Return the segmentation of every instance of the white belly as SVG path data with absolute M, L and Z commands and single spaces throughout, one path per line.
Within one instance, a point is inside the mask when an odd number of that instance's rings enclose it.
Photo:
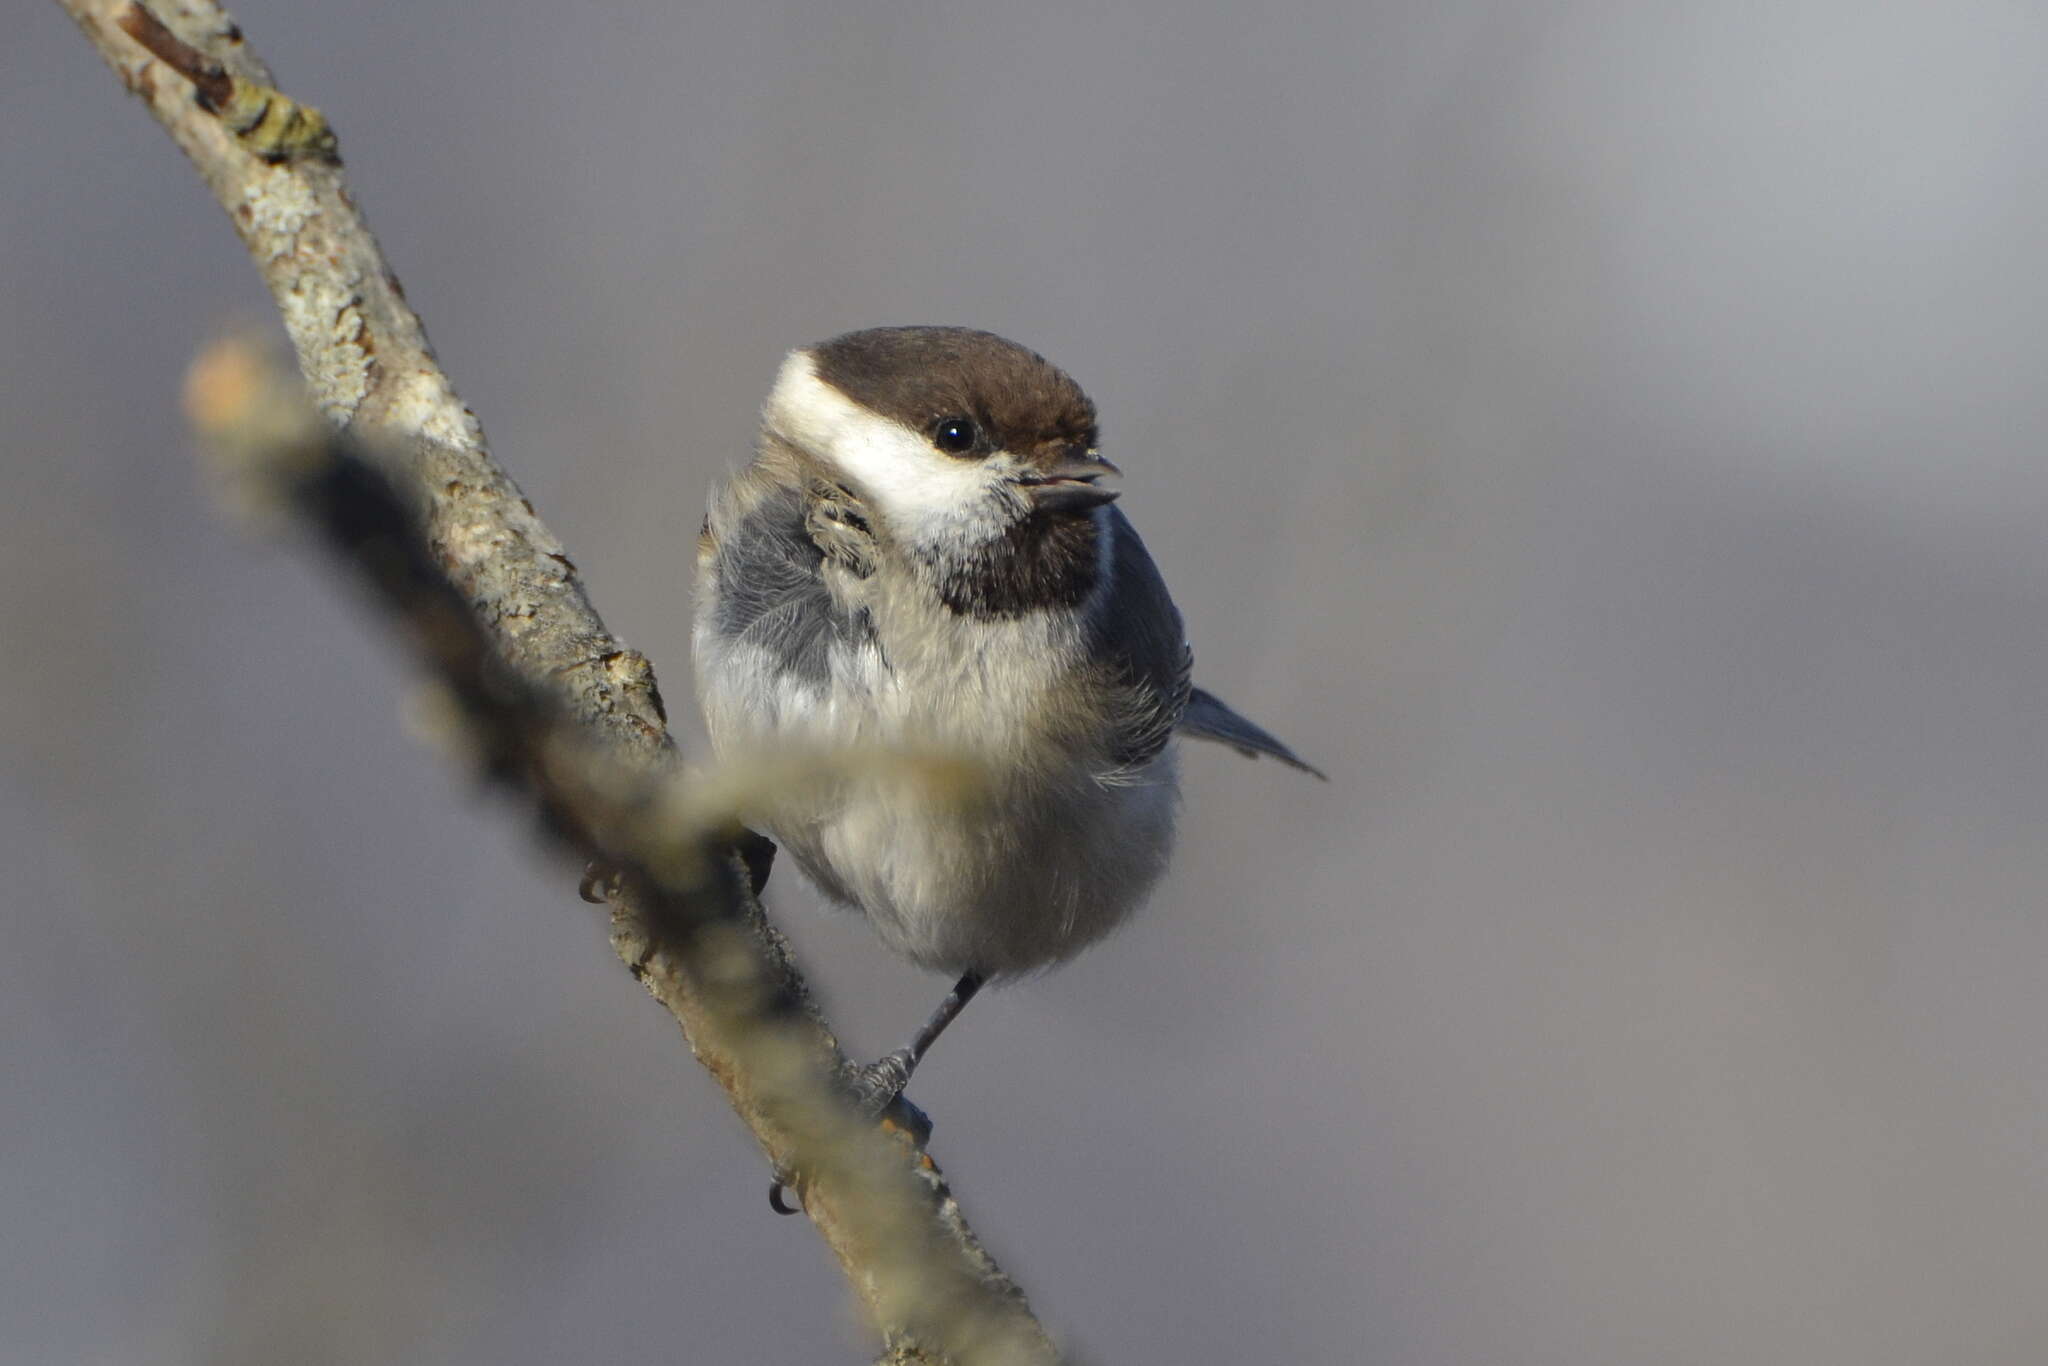
M 1074 656 L 1073 646 L 1045 616 L 969 625 L 934 617 L 880 631 L 878 644 L 834 648 L 827 683 L 773 675 L 758 651 L 698 634 L 698 675 L 714 745 L 722 758 L 743 763 L 747 749 L 771 743 L 862 744 L 964 756 L 980 765 L 987 783 L 979 798 L 899 771 L 854 778 L 755 816 L 827 894 L 861 909 L 890 947 L 925 966 L 952 973 L 1016 974 L 1053 964 L 1104 936 L 1137 907 L 1156 881 L 1170 852 L 1177 788 L 1173 745 L 1139 771 L 1111 772 L 1099 753 L 1062 735 L 1062 673 Z

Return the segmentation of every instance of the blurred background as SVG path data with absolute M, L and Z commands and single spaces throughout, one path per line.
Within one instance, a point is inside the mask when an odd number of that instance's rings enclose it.
M 2047 541 L 2048 12 L 2031 5 L 1350 3 L 947 7 L 860 3 L 250 4 L 238 14 L 289 90 L 333 117 L 358 194 L 496 452 L 571 548 L 610 624 L 657 662 L 674 715 L 690 718 L 687 587 L 706 482 L 745 458 L 758 403 L 785 348 L 879 322 L 972 323 L 1044 350 L 1097 398 L 1134 517 L 1188 616 L 1203 681 L 1331 771 L 1329 786 L 1206 747 L 1189 754 L 1183 853 L 1143 920 L 1066 969 L 978 1002 L 913 1086 L 971 1213 L 1058 1331 L 1101 1363 L 2025 1363 L 2048 1347 Z M 765 1209 L 763 1164 L 560 869 L 400 724 L 413 681 L 380 632 L 301 550 L 241 537 L 197 481 L 174 395 L 192 350 L 224 322 L 271 313 L 218 208 L 53 4 L 26 5 L 0 54 L 0 424 L 8 454 L 0 516 L 0 1358 L 22 1362 L 857 1361 L 861 1330 L 819 1241 Z M 856 1052 L 891 1048 L 945 986 L 895 962 L 783 871 L 769 897 Z

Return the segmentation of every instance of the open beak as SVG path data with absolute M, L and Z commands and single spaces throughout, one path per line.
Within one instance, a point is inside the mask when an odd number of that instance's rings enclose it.
M 1050 468 L 1031 470 L 1013 477 L 1035 509 L 1053 512 L 1083 511 L 1112 502 L 1119 496 L 1120 489 L 1099 483 L 1106 476 L 1118 476 L 1121 472 L 1115 465 L 1092 453 L 1070 457 Z

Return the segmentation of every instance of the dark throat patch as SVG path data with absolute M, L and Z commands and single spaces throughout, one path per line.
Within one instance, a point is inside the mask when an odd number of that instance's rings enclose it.
M 919 558 L 934 582 L 941 601 L 954 613 L 978 619 L 1014 618 L 1035 610 L 1077 608 L 1087 597 L 1098 579 L 1096 524 L 1093 515 L 1037 513 L 1010 526 L 1003 535 L 964 555 L 922 551 Z

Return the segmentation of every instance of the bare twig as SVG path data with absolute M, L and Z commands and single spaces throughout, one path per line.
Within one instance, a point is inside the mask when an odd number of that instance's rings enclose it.
M 290 500 L 326 530 L 461 704 L 493 772 L 530 779 L 556 830 L 574 846 L 602 855 L 626 874 L 611 914 L 613 948 L 672 1015 L 766 1153 L 807 1173 L 806 1207 L 892 1350 L 900 1360 L 1050 1362 L 1058 1358 L 1016 1288 L 980 1247 L 931 1161 L 860 1126 L 830 1083 L 847 1063 L 722 843 L 731 832 L 664 824 L 675 815 L 672 747 L 651 667 L 606 632 L 563 549 L 485 450 L 479 423 L 461 404 L 345 188 L 332 134 L 317 113 L 281 95 L 224 10 L 202 0 L 165 0 L 146 11 L 129 0 L 58 0 L 188 156 L 230 216 L 278 305 L 323 425 L 298 419 L 259 365 L 223 352 L 195 383 L 195 410 L 220 441 L 286 470 Z M 396 479 L 382 479 L 351 449 L 353 442 L 395 458 Z

